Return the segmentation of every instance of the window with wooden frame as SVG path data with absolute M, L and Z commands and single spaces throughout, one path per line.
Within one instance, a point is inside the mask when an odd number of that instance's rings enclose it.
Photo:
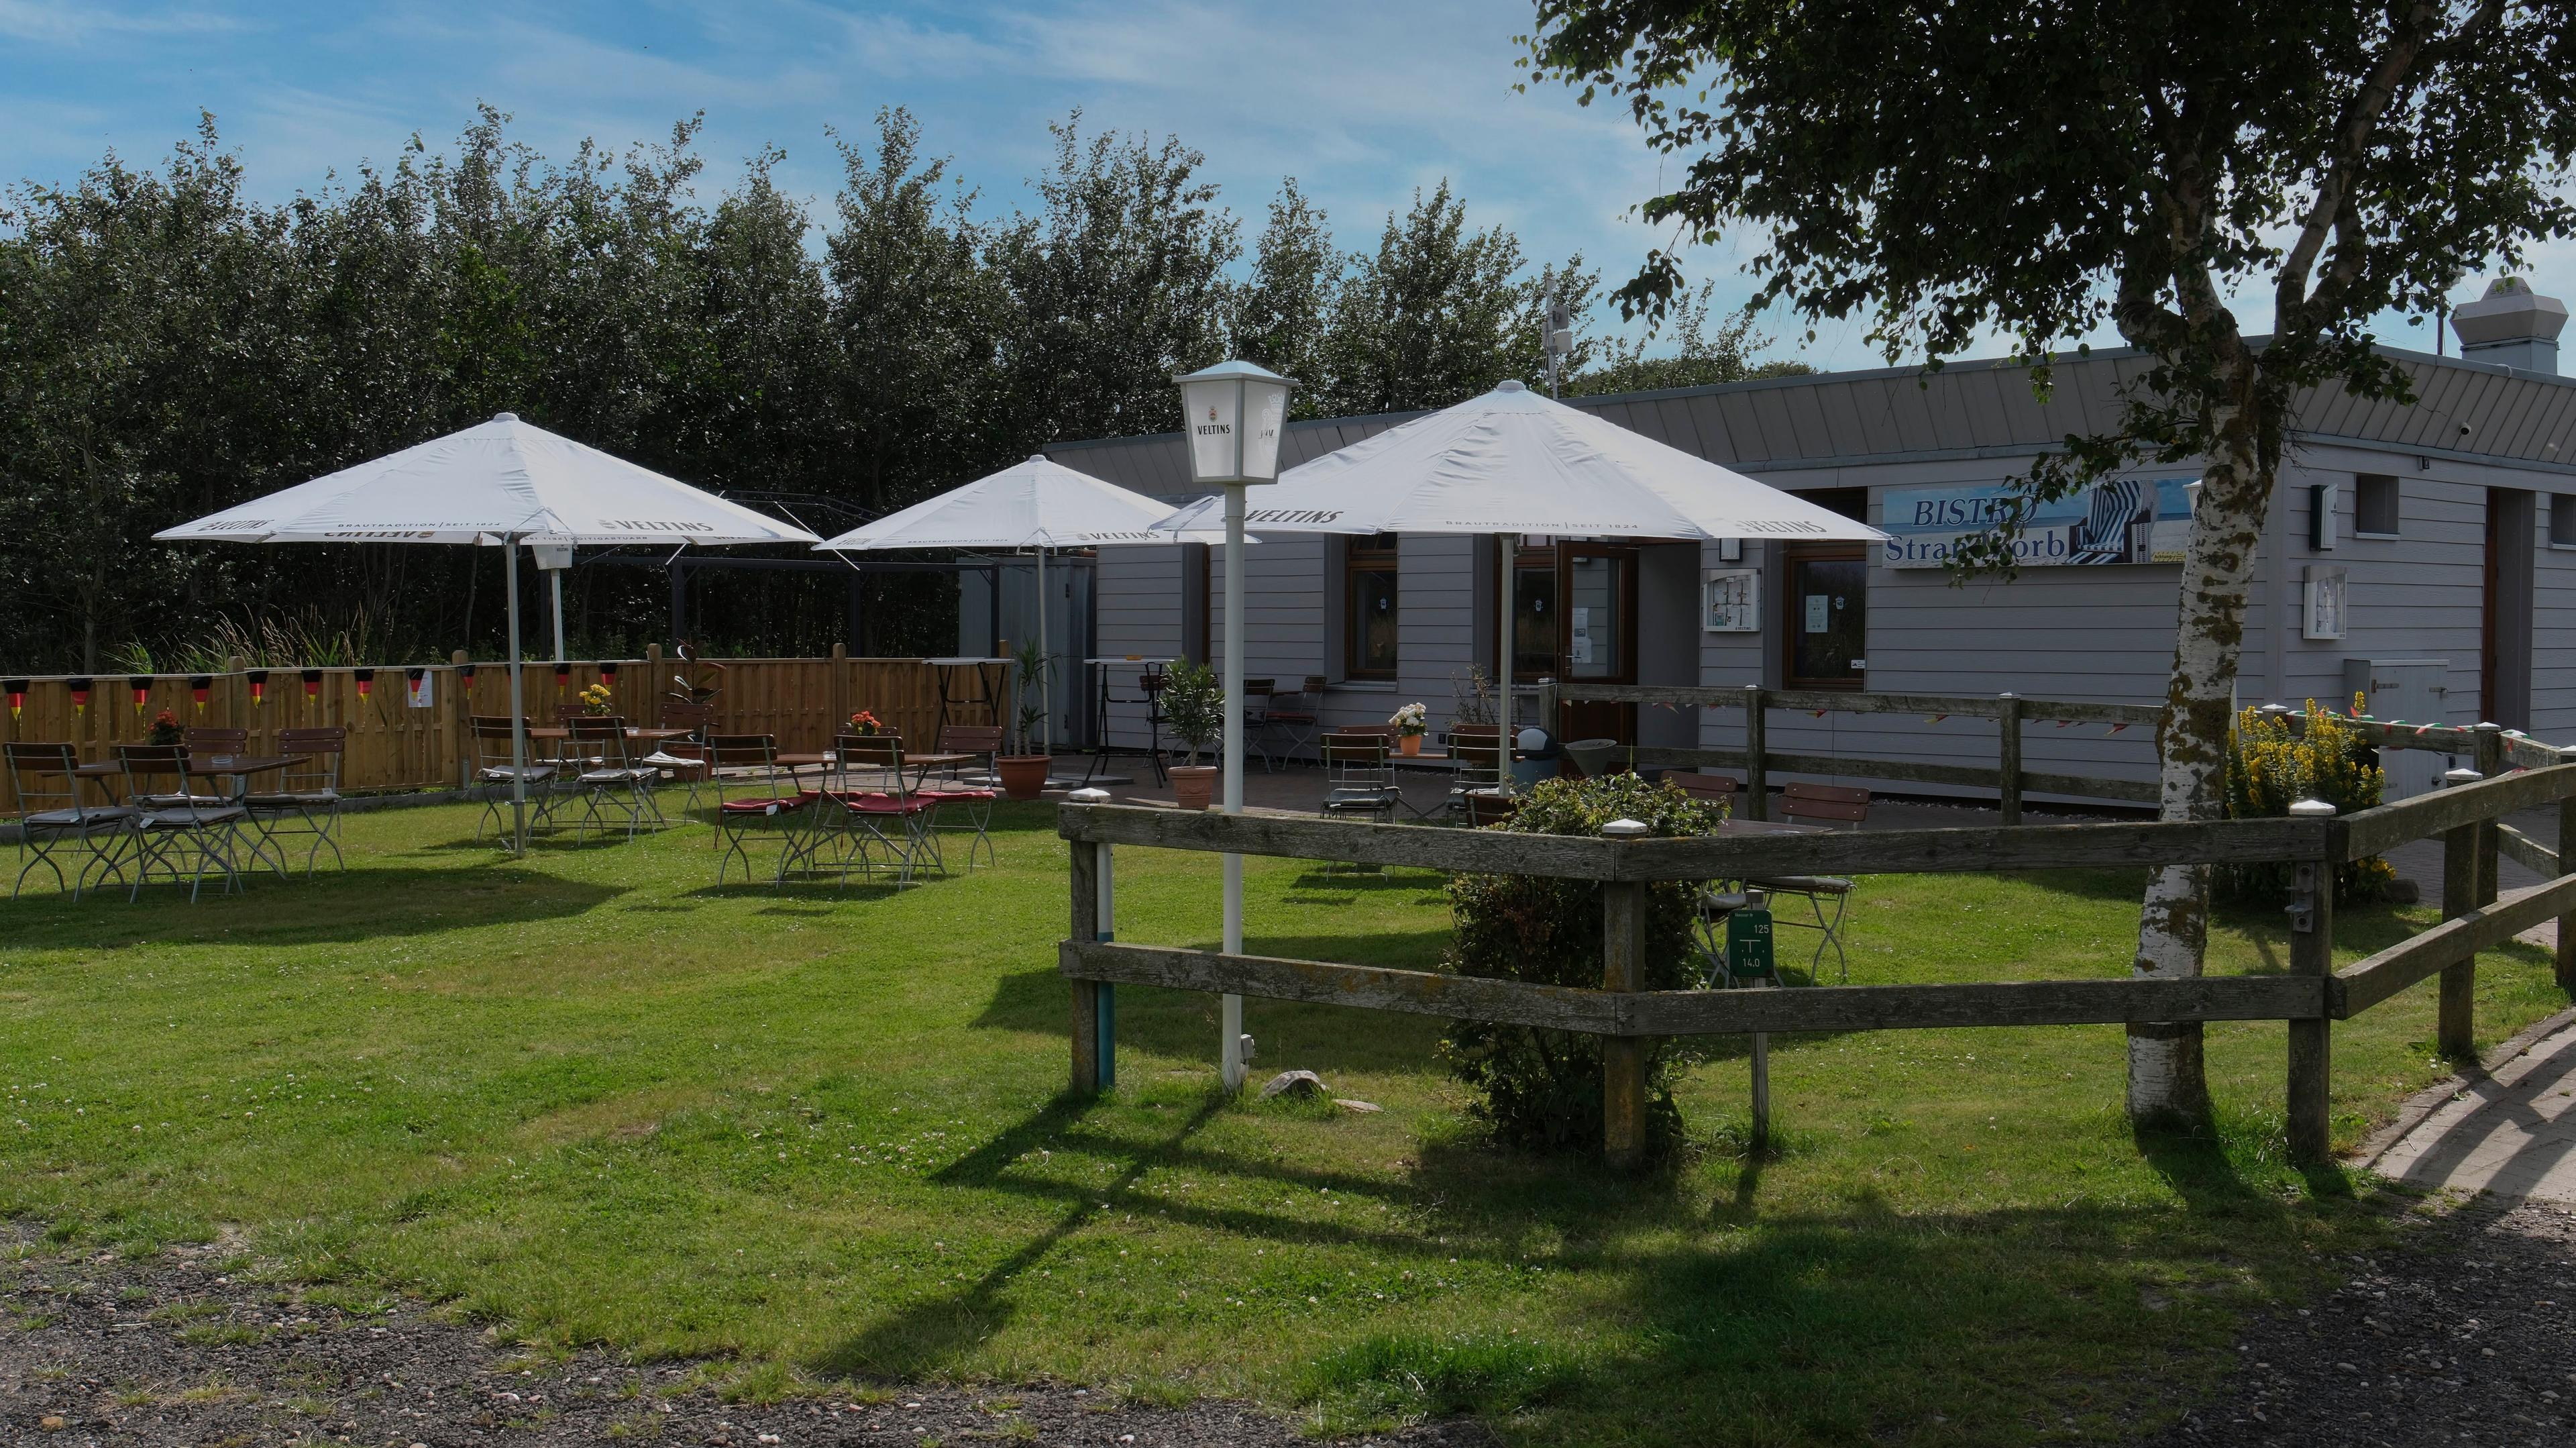
M 1344 561 L 1344 677 L 1354 679 L 1395 679 L 1398 659 L 1398 549 L 1396 535 L 1383 534 L 1346 538 Z

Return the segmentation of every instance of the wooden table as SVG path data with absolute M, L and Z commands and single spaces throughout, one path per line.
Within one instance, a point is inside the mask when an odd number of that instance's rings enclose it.
M 669 740 L 689 737 L 692 731 L 684 728 L 653 728 L 630 726 L 623 731 L 630 742 L 658 744 Z M 571 739 L 572 733 L 568 726 L 530 726 L 525 731 L 526 737 L 532 741 L 564 742 Z
M 240 781 L 235 797 L 247 792 L 248 779 L 254 775 L 285 769 L 308 760 L 310 755 L 281 755 L 275 756 L 189 755 L 183 777 L 231 777 Z M 103 761 L 77 766 L 72 777 L 99 782 L 112 801 L 117 793 L 112 782 L 126 778 L 129 774 L 122 761 Z M 149 775 L 171 775 L 180 771 L 147 768 L 139 772 Z

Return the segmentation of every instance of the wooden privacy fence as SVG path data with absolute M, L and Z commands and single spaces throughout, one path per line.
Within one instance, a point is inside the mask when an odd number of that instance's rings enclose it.
M 12 741 L 71 742 L 86 762 L 112 759 L 115 745 L 143 742 L 157 713 L 166 709 L 183 725 L 246 729 L 253 754 L 271 751 L 281 729 L 337 725 L 350 731 L 342 768 L 343 790 L 373 792 L 460 786 L 469 780 L 475 756 L 467 724 L 472 715 L 507 716 L 510 680 L 505 662 L 474 662 L 458 653 L 448 665 L 239 669 L 209 675 L 57 676 L 7 679 L 11 709 L 0 736 Z M 993 724 L 1008 716 L 1007 691 L 999 708 L 983 696 L 988 677 L 969 667 L 938 666 L 919 659 L 814 658 L 730 659 L 688 665 L 665 659 L 656 647 L 640 659 L 522 664 L 525 705 L 531 722 L 549 725 L 583 688 L 605 681 L 613 691 L 615 711 L 634 722 L 653 723 L 679 672 L 720 689 L 713 699 L 717 732 L 775 734 L 783 751 L 808 752 L 828 749 L 833 731 L 851 713 L 866 708 L 918 749 L 930 749 L 941 713 L 941 684 L 948 685 L 948 723 Z M 0 770 L 0 813 L 20 808 Z
M 2500 732 L 2488 728 L 2483 742 L 2494 777 L 2338 818 L 2051 825 L 1654 839 L 1597 839 L 1361 823 L 1287 815 L 1195 813 L 1133 807 L 1065 805 L 1058 829 L 1071 844 L 1071 932 L 1060 948 L 1060 971 L 1073 987 L 1073 1089 L 1091 1093 L 1114 1081 L 1115 986 L 1142 984 L 1584 1032 L 1605 1038 L 1605 1126 L 1610 1160 L 1632 1166 L 1643 1153 L 1646 1052 L 1632 1043 L 1661 1036 L 1959 1027 L 2285 1020 L 2290 1149 L 2304 1163 L 2328 1159 L 2331 1026 L 2439 973 L 2441 1048 L 2458 1057 L 2470 1053 L 2474 955 L 2548 919 L 2560 921 L 2559 980 L 2576 989 L 2576 872 L 2561 872 L 2556 854 L 2524 839 L 2512 851 L 2549 879 L 2500 898 L 2495 863 L 2507 837 L 2504 815 L 2555 804 L 2564 839 L 2576 840 L 2576 763 L 2523 751 L 2538 767 L 2514 767 Z M 2294 866 L 2290 969 L 2283 975 L 1673 991 L 1641 991 L 1645 886 L 1655 881 L 2271 862 Z M 1114 943 L 1113 848 L 1119 844 L 1594 881 L 1605 892 L 1605 977 L 1599 990 L 1328 962 Z M 2333 867 L 2434 835 L 2445 842 L 2444 922 L 2339 971 L 2331 965 Z

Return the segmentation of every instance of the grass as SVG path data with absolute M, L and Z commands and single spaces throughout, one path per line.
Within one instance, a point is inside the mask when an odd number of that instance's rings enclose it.
M 2370 1184 L 2283 1161 L 2281 1025 L 2214 1026 L 2208 1048 L 2222 1126 L 2212 1138 L 2133 1140 L 2120 1115 L 2122 1034 L 2115 1028 L 1895 1032 L 1774 1042 L 1776 1154 L 1747 1157 L 1741 1051 L 1714 1042 L 1682 1092 L 1697 1150 L 1643 1181 L 1487 1148 L 1431 1060 L 1432 1021 L 1250 1002 L 1261 1072 L 1301 1065 L 1388 1109 L 1371 1116 L 1222 1098 L 1212 1091 L 1213 999 L 1134 989 L 1120 993 L 1120 1091 L 1095 1105 L 1063 1100 L 1068 998 L 1051 965 L 1065 913 L 1064 850 L 1037 809 L 1004 808 L 998 866 L 910 891 L 717 888 L 705 829 L 591 848 L 540 847 L 523 866 L 471 845 L 472 810 L 445 807 L 352 817 L 350 872 L 190 906 L 163 889 L 139 904 L 38 895 L 0 904 L 0 1211 L 48 1223 L 54 1241 L 135 1249 L 240 1234 L 260 1273 L 368 1301 L 404 1289 L 539 1356 L 582 1344 L 705 1361 L 708 1379 L 747 1399 L 783 1398 L 845 1380 L 1077 1381 L 1148 1403 L 1248 1394 L 1333 1429 L 1471 1408 L 1515 1443 L 2005 1443 L 2123 1436 L 2212 1382 L 2244 1308 L 2309 1290 L 2389 1228 Z M 2112 873 L 1867 880 L 1853 909 L 1855 983 L 2118 975 L 2131 948 L 2139 877 Z M 1434 875 L 1336 876 L 1287 861 L 1247 862 L 1249 949 L 1408 966 L 1437 958 L 1447 917 Z M 2336 1031 L 2336 1130 L 2347 1145 L 2440 1072 L 2428 984 Z M 1118 922 L 1122 939 L 1209 944 L 1219 927 L 1215 858 L 1122 849 Z M 2540 952 L 2516 945 L 2483 958 L 2478 1023 L 2492 1041 L 2562 1004 Z M 2213 969 L 2284 969 L 2281 917 L 2253 910 L 2223 923 Z M 2343 910 L 2337 950 L 2354 958 L 2430 921 L 2425 910 Z

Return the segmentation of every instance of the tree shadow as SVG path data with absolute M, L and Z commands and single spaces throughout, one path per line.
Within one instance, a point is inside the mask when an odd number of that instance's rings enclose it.
M 1109 1185 L 1068 1192 L 1062 1216 L 966 1286 L 899 1309 L 813 1356 L 808 1367 L 826 1378 L 916 1379 L 936 1373 L 1006 1328 L 1014 1310 L 1004 1294 L 1015 1281 L 1124 1196 L 1226 1107 L 1226 1099 L 1213 1093 L 1158 1144 L 1134 1153 L 1125 1170 Z M 1005 1131 L 931 1178 L 946 1186 L 993 1186 L 1012 1162 L 1043 1142 L 1058 1139 L 1083 1116 L 1084 1105 L 1068 1097 Z
M 478 869 L 377 867 L 278 879 L 272 871 L 248 874 L 242 893 L 222 896 L 210 889 L 191 905 L 184 887 L 155 881 L 129 906 L 124 889 L 93 891 L 76 903 L 67 895 L 27 895 L 0 901 L 0 932 L 17 944 L 38 947 L 109 949 L 146 944 L 215 940 L 283 945 L 354 942 L 472 927 L 529 923 L 583 914 L 632 893 L 630 887 L 575 880 L 523 867 L 505 858 Z

